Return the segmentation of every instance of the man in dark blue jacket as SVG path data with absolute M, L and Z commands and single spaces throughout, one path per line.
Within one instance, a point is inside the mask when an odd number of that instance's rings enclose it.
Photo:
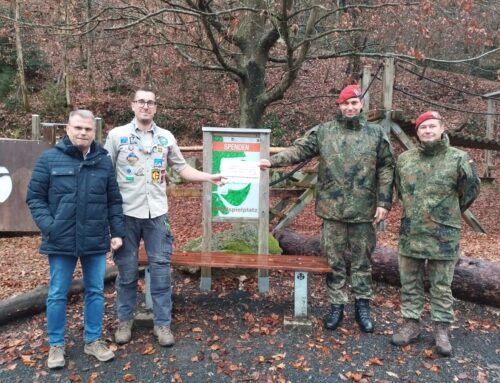
M 67 135 L 54 147 L 44 152 L 36 162 L 28 188 L 27 201 L 34 220 L 42 234 L 41 254 L 48 255 L 50 270 L 50 279 L 47 303 L 47 323 L 50 348 L 47 364 L 49 368 L 60 368 L 65 365 L 64 332 L 66 317 L 67 297 L 76 263 L 79 258 L 82 267 L 85 291 L 84 306 L 84 352 L 95 357 L 102 362 L 114 359 L 114 354 L 101 339 L 104 302 L 104 277 L 106 266 L 106 254 L 110 249 L 117 250 L 122 244 L 122 238 L 125 234 L 122 210 L 122 200 L 111 161 L 105 149 L 94 141 L 96 130 L 95 119 L 92 113 L 86 110 L 72 111 L 66 129 Z

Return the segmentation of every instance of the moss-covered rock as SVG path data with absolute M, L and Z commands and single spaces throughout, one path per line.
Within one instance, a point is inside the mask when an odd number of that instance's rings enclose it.
M 231 229 L 213 235 L 211 250 L 213 251 L 217 251 L 254 254 L 258 253 L 258 229 L 257 225 L 251 224 L 234 224 Z M 283 250 L 279 247 L 279 243 L 270 232 L 268 235 L 268 242 L 269 254 L 281 254 Z M 201 251 L 202 237 L 187 242 L 182 249 L 183 251 L 194 252 Z
M 258 225 L 245 223 L 246 224 L 233 224 L 233 228 L 213 235 L 211 250 L 213 251 L 246 254 L 258 254 Z M 182 250 L 189 252 L 197 252 L 202 250 L 202 237 L 190 241 L 183 246 Z M 273 235 L 269 232 L 268 237 L 268 244 L 269 254 L 281 254 L 282 250 L 279 245 L 279 243 Z M 182 268 L 182 269 L 193 273 L 199 270 L 199 268 Z

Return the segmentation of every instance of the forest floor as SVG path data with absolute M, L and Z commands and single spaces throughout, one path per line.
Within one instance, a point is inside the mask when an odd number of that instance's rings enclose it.
M 45 365 L 48 349 L 45 330 L 45 313 L 3 325 L 0 332 L 0 381 L 11 382 L 313 382 L 353 381 L 358 382 L 492 382 L 500 380 L 500 312 L 490 307 L 457 301 L 455 309 L 457 319 L 451 337 L 455 352 L 451 358 L 440 358 L 434 350 L 427 303 L 424 321 L 426 330 L 418 342 L 402 349 L 390 345 L 389 339 L 399 322 L 399 289 L 377 283 L 372 311 L 378 325 L 373 336 L 361 333 L 353 320 L 352 306 L 348 306 L 345 322 L 335 333 L 322 329 L 322 319 L 328 308 L 322 275 L 312 275 L 310 283 L 310 312 L 313 325 L 310 331 L 285 331 L 282 326 L 284 316 L 291 315 L 293 308 L 293 274 L 286 272 L 271 272 L 271 289 L 268 295 L 258 294 L 257 279 L 251 272 L 245 278 L 223 277 L 214 280 L 212 292 L 203 293 L 198 290 L 198 277 L 183 273 L 175 269 L 173 273 L 174 309 L 173 329 L 177 338 L 177 345 L 170 350 L 157 346 L 149 329 L 137 329 L 133 343 L 123 346 L 114 345 L 112 336 L 115 326 L 114 303 L 115 291 L 113 286 L 107 286 L 104 326 L 104 337 L 118 356 L 112 363 L 98 363 L 82 353 L 82 299 L 80 295 L 72 297 L 69 307 L 67 339 L 68 367 L 58 371 L 49 371 Z M 46 258 L 38 254 L 40 235 L 0 237 L 0 267 L 10 272 L 0 274 L 2 286 L 0 299 L 5 299 L 48 283 L 48 270 Z M 480 196 L 471 209 L 489 234 L 477 234 L 464 224 L 461 251 L 464 256 L 500 262 L 499 189 L 491 185 L 482 189 Z M 175 237 L 175 248 L 181 248 L 188 240 L 201 236 L 201 200 L 196 198 L 170 198 L 169 203 L 171 224 Z M 308 235 L 318 235 L 320 223 L 311 204 L 294 221 L 291 228 Z M 388 218 L 386 231 L 378 233 L 378 245 L 396 248 L 399 211 L 397 204 Z

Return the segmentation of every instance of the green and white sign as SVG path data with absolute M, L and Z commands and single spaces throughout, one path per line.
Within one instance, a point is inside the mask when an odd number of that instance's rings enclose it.
M 227 136 L 214 134 L 212 138 L 212 173 L 220 173 L 227 178 L 227 184 L 220 187 L 212 185 L 212 202 L 211 211 L 212 217 L 229 218 L 248 218 L 259 219 L 259 197 L 260 171 L 258 164 L 260 158 L 261 144 L 259 137 L 251 136 Z

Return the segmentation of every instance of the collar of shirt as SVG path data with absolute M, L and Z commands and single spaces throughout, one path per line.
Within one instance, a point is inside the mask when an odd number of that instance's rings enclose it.
M 142 131 L 138 126 L 135 117 L 130 124 L 130 133 L 138 137 L 140 137 L 138 133 L 145 132 L 143 133 L 150 132 L 151 132 L 153 136 L 153 137 L 157 137 L 159 133 L 158 131 L 158 127 L 153 120 L 151 127 L 147 132 Z
M 91 151 L 91 147 L 89 147 L 86 153 L 83 154 L 83 159 L 85 160 L 88 155 Z

